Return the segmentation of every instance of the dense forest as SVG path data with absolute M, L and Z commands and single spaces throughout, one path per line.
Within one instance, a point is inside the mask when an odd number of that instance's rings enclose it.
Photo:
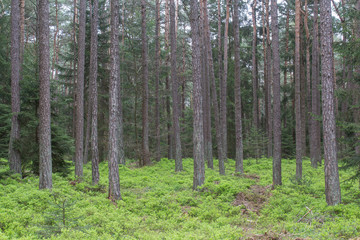
M 0 7 L 0 238 L 108 239 L 304 239 L 347 239 L 360 236 L 360 0 L 152 0 L 121 1 L 117 0 L 35 0 L 4 0 Z

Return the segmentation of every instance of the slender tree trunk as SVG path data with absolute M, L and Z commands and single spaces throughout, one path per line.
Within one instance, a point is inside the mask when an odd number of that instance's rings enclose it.
M 171 129 L 171 125 L 170 121 L 171 117 L 170 96 L 170 82 L 168 74 L 167 73 L 166 80 L 166 108 L 167 116 L 168 122 L 167 120 L 168 142 L 168 158 L 172 159 L 173 157 L 173 149 Z M 165 50 L 167 54 L 169 51 L 170 43 L 169 45 L 170 29 L 170 19 L 169 4 L 169 0 L 165 0 Z M 165 65 L 167 69 L 169 66 L 170 57 L 168 53 L 165 60 Z
M 175 171 L 182 171 L 183 169 L 182 162 L 181 141 L 180 137 L 179 106 L 178 80 L 177 77 L 177 62 L 176 57 L 177 59 L 176 52 L 177 47 L 176 40 L 176 33 L 175 26 L 176 28 L 175 19 L 175 4 L 174 0 L 170 0 L 170 34 L 171 42 L 170 40 L 171 50 L 171 68 L 172 90 L 172 95 L 173 117 L 173 133 L 175 144 L 174 142 L 175 162 Z
M 353 113 L 354 121 L 357 126 L 359 126 L 360 122 L 360 105 L 359 107 L 360 101 L 360 90 L 359 83 L 355 83 L 354 92 L 353 102 L 353 106 L 356 106 Z M 356 139 L 355 146 L 355 154 L 360 157 L 360 129 L 355 132 Z M 355 29 L 355 33 L 356 39 L 360 39 L 360 20 L 358 19 L 356 20 Z M 358 0 L 355 7 L 358 14 L 360 13 L 360 0 Z M 360 66 L 358 65 L 355 70 L 358 76 L 360 75 Z M 360 170 L 360 166 L 359 164 L 359 168 Z M 359 186 L 360 188 L 360 183 Z
M 50 62 L 49 39 L 50 35 L 49 24 L 49 4 L 48 0 L 39 0 L 38 11 L 39 37 L 39 83 L 40 81 L 39 92 L 39 159 L 40 164 L 39 167 L 39 189 L 52 189 L 52 164 L 51 141 L 51 111 L 50 104 L 51 100 L 50 91 Z
M 83 165 L 84 129 L 84 78 L 85 56 L 85 32 L 86 10 L 86 0 L 80 0 L 80 9 L 79 26 L 78 49 L 78 62 L 77 77 L 76 104 L 76 123 L 75 154 L 75 175 L 81 179 L 83 175 Z
M 303 33 L 303 27 L 304 27 L 302 19 L 302 10 L 301 8 L 300 23 L 300 75 L 300 85 L 301 105 L 300 103 L 301 109 L 301 114 L 300 112 L 301 120 L 301 131 L 302 151 L 302 157 L 306 156 L 306 93 L 307 95 L 306 88 L 306 70 L 305 63 L 304 59 L 305 59 L 304 55 L 305 51 L 305 43 L 304 39 L 305 37 Z
M 305 116 L 306 120 L 305 124 L 308 123 L 308 133 L 310 133 L 311 123 L 311 116 L 309 113 L 311 110 L 311 83 L 310 62 L 310 34 L 308 24 L 308 9 L 307 0 L 305 0 L 305 10 L 304 23 L 306 35 L 306 86 L 306 96 L 307 94 L 306 103 L 306 109 Z M 305 148 L 305 154 L 307 154 L 306 147 Z M 307 133 L 306 128 L 305 129 L 305 133 Z M 305 146 L 306 144 L 306 137 L 305 139 Z
M 191 8 L 190 21 L 191 25 L 192 45 L 193 84 L 194 115 L 193 133 L 194 155 L 194 168 L 193 189 L 195 190 L 204 183 L 205 177 L 204 147 L 203 128 L 203 120 L 202 103 L 203 99 L 202 95 L 201 72 L 201 61 L 200 40 L 199 21 L 198 23 L 199 15 L 199 4 L 197 0 L 190 0 Z
M 289 25 L 290 19 L 289 6 L 287 3 L 286 23 L 286 34 L 285 45 L 285 49 L 284 68 L 284 81 L 283 86 L 286 87 L 287 85 L 288 79 L 287 81 L 288 69 L 289 51 Z M 286 128 L 287 126 L 287 118 L 285 114 L 283 121 L 283 127 Z M 287 100 L 284 105 L 284 109 L 287 109 Z M 284 98 L 286 97 L 287 99 L 286 89 L 283 94 L 284 94 Z
M 90 57 L 90 78 L 91 100 L 91 146 L 91 151 L 92 173 L 92 182 L 94 185 L 99 183 L 99 163 L 98 140 L 98 129 L 97 131 L 98 123 L 98 88 L 97 84 L 98 66 L 97 58 L 98 52 L 97 46 L 98 44 L 98 37 L 97 33 L 98 27 L 98 0 L 92 0 L 92 5 L 91 28 L 91 34 Z
M 301 4 L 300 0 L 296 0 L 295 3 L 295 107 L 296 129 L 296 177 L 299 181 L 302 177 L 302 156 L 303 152 L 302 147 L 303 149 L 302 143 L 301 112 L 301 78 L 300 80 L 301 75 L 300 70 L 301 72 L 300 53 L 300 30 L 301 8 Z
M 212 144 L 211 129 L 211 114 L 210 81 L 210 71 L 208 63 L 208 46 L 206 42 L 207 35 L 205 25 L 205 14 L 208 19 L 207 12 L 207 1 L 201 0 L 200 3 L 201 26 L 201 30 L 202 36 L 201 41 L 203 53 L 202 61 L 202 65 L 204 69 L 203 84 L 203 94 L 204 124 L 204 128 L 205 160 L 207 163 L 208 168 L 213 168 Z
M 111 24 L 110 22 L 111 30 L 110 59 L 110 84 L 109 89 L 110 93 L 109 104 L 109 159 L 108 163 L 109 171 L 109 197 L 112 199 L 117 200 L 121 199 L 119 177 L 119 169 L 118 165 L 119 153 L 119 136 L 118 131 L 120 123 L 119 118 L 119 97 L 118 91 L 119 89 L 118 84 L 120 84 L 119 65 L 119 40 L 118 36 L 119 12 L 119 2 L 116 0 L 111 0 Z
M 277 0 L 271 0 L 271 18 L 272 42 L 273 64 L 273 84 L 274 114 L 274 118 L 273 120 L 274 124 L 273 131 L 274 140 L 273 163 L 273 185 L 282 185 L 281 174 L 281 106 L 280 83 L 280 64 L 279 41 L 279 34 L 278 17 Z
M 321 44 L 321 59 L 322 87 L 323 118 L 324 146 L 325 179 L 325 194 L 328 205 L 333 205 L 340 204 L 341 200 L 341 196 L 339 179 L 336 144 L 336 131 L 334 109 L 334 88 L 333 55 L 333 51 L 332 47 L 333 41 L 331 10 L 331 0 L 320 0 L 320 16 L 321 36 L 320 40 Z
M 210 39 L 210 32 L 208 14 L 207 4 L 207 0 L 203 0 L 204 24 L 205 38 L 205 42 L 207 54 L 207 61 L 209 72 L 209 76 L 211 95 L 212 95 L 211 99 L 213 107 L 215 122 L 216 139 L 217 143 L 218 157 L 222 156 L 222 143 L 220 130 L 219 115 L 219 108 L 217 94 L 215 79 L 214 68 L 214 64 L 213 60 L 212 49 Z M 211 168 L 212 164 L 213 166 L 212 158 L 208 157 L 211 162 L 208 162 L 208 167 Z
M 221 94 L 220 95 L 220 124 L 222 139 L 223 155 L 219 160 L 219 171 L 221 175 L 225 175 L 225 168 L 224 164 L 227 159 L 227 86 L 228 64 L 228 28 L 229 24 L 230 6 L 230 1 L 228 0 L 226 2 L 226 17 L 224 35 L 224 68 L 222 73 L 223 73 L 220 83 Z
M 320 74 L 319 67 L 319 40 L 318 17 L 318 0 L 314 0 L 313 10 L 314 14 L 313 21 L 313 31 L 312 54 L 312 102 L 311 104 L 312 108 L 311 121 L 310 128 L 311 126 L 310 149 L 310 154 L 311 162 L 312 166 L 316 168 L 318 163 L 321 164 L 321 141 L 320 122 L 316 118 L 321 115 L 320 109 L 320 105 L 319 78 Z
M 267 150 L 267 157 L 269 158 L 273 156 L 273 125 L 272 104 L 272 100 L 271 102 L 272 96 L 272 76 L 273 78 L 272 71 L 272 56 L 270 35 L 269 4 L 269 0 L 266 0 L 266 23 L 267 31 L 266 29 L 267 37 L 266 58 L 267 58 L 266 62 L 267 66 L 266 65 L 267 75 L 267 85 L 265 99 L 266 97 L 267 119 L 267 135 L 268 139 Z
M 234 27 L 234 32 L 235 54 L 235 121 L 236 143 L 236 155 L 235 159 L 236 163 L 235 168 L 235 172 L 244 173 L 243 166 L 243 149 L 242 126 L 242 121 L 241 116 L 242 118 L 241 97 L 241 82 L 240 73 L 241 69 L 240 62 L 240 50 L 239 27 L 239 0 L 234 0 L 234 13 L 233 17 Z M 253 2 L 256 3 L 256 0 Z
M 77 62 L 76 49 L 77 44 L 76 27 L 78 22 L 77 17 L 77 0 L 74 0 L 73 9 L 74 7 L 73 22 L 73 27 L 72 31 L 73 37 L 73 82 L 72 86 L 73 102 L 73 110 L 72 121 L 73 119 L 72 126 L 72 134 L 73 138 L 76 138 L 76 108 L 77 110 L 76 92 L 75 88 L 77 81 Z M 75 162 L 75 155 L 73 158 L 73 162 Z
M 21 159 L 19 150 L 15 148 L 15 142 L 20 139 L 20 125 L 19 121 L 20 105 L 20 75 L 21 63 L 20 59 L 21 52 L 20 47 L 21 49 L 20 28 L 20 7 L 19 0 L 12 0 L 11 3 L 11 108 L 12 112 L 11 125 L 11 129 L 9 147 L 9 156 L 10 170 L 21 175 Z
M 142 25 L 142 63 L 143 77 L 142 110 L 142 128 L 143 126 L 142 133 L 142 165 L 145 166 L 151 163 L 150 159 L 149 144 L 149 128 L 148 105 L 149 94 L 148 79 L 148 54 L 147 50 L 148 46 L 147 40 L 146 23 L 146 1 L 142 0 L 141 3 Z
M 253 104 L 252 108 L 253 114 L 253 125 L 257 130 L 259 127 L 259 119 L 258 112 L 259 114 L 258 105 L 258 98 L 257 93 L 258 89 L 257 68 L 257 61 L 256 56 L 257 52 L 256 47 L 257 49 L 257 40 L 256 19 L 256 8 L 257 2 L 258 1 L 254 0 L 252 6 L 252 17 L 253 29 L 252 50 L 252 78 Z
M 155 159 L 156 161 L 160 161 L 161 157 L 160 148 L 160 121 L 159 100 L 159 92 L 160 70 L 160 20 L 161 22 L 160 15 L 160 0 L 156 0 L 156 19 L 155 40 L 155 117 L 156 139 L 156 154 Z

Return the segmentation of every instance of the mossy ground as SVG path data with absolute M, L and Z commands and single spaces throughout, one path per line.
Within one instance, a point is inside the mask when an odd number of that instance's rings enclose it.
M 184 159 L 184 171 L 179 173 L 174 171 L 174 161 L 166 159 L 149 167 L 137 168 L 132 164 L 120 167 L 120 178 L 121 192 L 123 200 L 113 203 L 108 198 L 106 190 L 108 185 L 107 174 L 108 170 L 106 162 L 100 164 L 100 185 L 91 186 L 91 165 L 87 164 L 84 170 L 84 180 L 80 183 L 75 182 L 73 177 L 64 178 L 57 174 L 53 176 L 53 191 L 38 190 L 38 178 L 34 176 L 21 179 L 17 176 L 7 176 L 8 168 L 4 159 L 0 165 L 0 239 L 38 239 L 46 236 L 52 239 L 297 239 L 348 239 L 360 236 L 360 208 L 358 183 L 343 182 L 350 176 L 350 172 L 340 172 L 343 204 L 333 207 L 328 207 L 325 201 L 323 168 L 312 169 L 308 160 L 304 161 L 304 180 L 300 186 L 293 179 L 295 171 L 295 160 L 282 160 L 283 185 L 271 191 L 272 175 L 272 160 L 263 158 L 256 161 L 252 159 L 244 161 L 245 176 L 234 175 L 234 161 L 230 159 L 226 165 L 226 176 L 220 176 L 217 170 L 206 169 L 206 183 L 199 191 L 192 191 L 193 159 Z M 64 208 L 65 217 L 61 214 Z M 297 222 L 308 212 L 302 220 Z

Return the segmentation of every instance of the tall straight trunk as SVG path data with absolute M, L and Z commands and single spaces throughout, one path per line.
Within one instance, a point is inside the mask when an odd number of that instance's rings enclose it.
M 110 49 L 110 84 L 109 89 L 110 93 L 109 102 L 109 159 L 108 163 L 109 171 L 109 197 L 112 199 L 117 200 L 121 199 L 119 177 L 119 169 L 118 165 L 119 153 L 119 136 L 118 131 L 120 123 L 119 118 L 119 93 L 118 95 L 120 81 L 119 66 L 119 40 L 118 36 L 119 12 L 119 4 L 117 0 L 111 0 L 111 20 L 110 18 L 111 33 L 110 40 L 111 38 Z
M 305 60 L 304 62 L 305 56 L 305 41 L 304 39 L 305 37 L 303 33 L 303 27 L 304 27 L 302 19 L 302 14 L 301 12 L 300 19 L 300 33 L 301 31 L 300 38 L 300 85 L 301 105 L 300 103 L 301 109 L 301 131 L 302 151 L 302 157 L 306 156 L 306 94 L 307 96 L 306 87 L 306 73 Z
M 296 177 L 299 181 L 302 177 L 302 157 L 303 151 L 302 140 L 301 107 L 301 78 L 300 80 L 301 75 L 300 70 L 301 72 L 300 53 L 300 24 L 301 14 L 301 4 L 300 0 L 296 0 L 295 3 L 295 107 L 296 129 Z
M 92 184 L 98 184 L 99 180 L 99 163 L 98 140 L 98 129 L 97 131 L 98 123 L 98 88 L 97 84 L 98 66 L 97 58 L 98 54 L 98 37 L 97 33 L 98 27 L 98 0 L 92 0 L 92 7 L 91 26 L 91 30 L 90 61 L 90 75 L 89 80 L 90 78 L 91 100 L 91 120 L 90 118 L 91 124 L 91 151 L 92 173 Z
M 168 74 L 166 76 L 166 104 L 167 120 L 168 118 L 167 124 L 167 128 L 168 136 L 167 134 L 168 146 L 168 158 L 173 158 L 173 149 L 171 129 L 171 125 L 170 121 L 171 117 L 170 96 L 169 94 L 170 92 L 170 82 Z M 170 22 L 169 1 L 171 0 L 165 0 L 165 50 L 167 54 L 169 51 L 170 46 L 169 42 L 170 32 Z M 166 55 L 165 64 L 166 68 L 168 68 L 170 59 L 169 54 Z
M 280 65 L 279 42 L 279 34 L 278 15 L 277 0 L 271 0 L 271 18 L 272 42 L 273 64 L 273 98 L 274 102 L 273 107 L 274 113 L 273 124 L 274 122 L 273 131 L 274 140 L 273 163 L 273 185 L 282 185 L 281 174 L 281 106 L 280 83 Z
M 81 179 L 83 175 L 83 157 L 84 125 L 84 78 L 85 56 L 85 33 L 86 11 L 86 0 L 80 0 L 79 32 L 78 41 L 78 60 L 77 79 L 76 102 L 76 123 L 75 154 L 75 175 Z
M 305 116 L 306 120 L 305 124 L 308 123 L 308 133 L 310 133 L 311 123 L 311 117 L 309 113 L 311 110 L 311 82 L 310 61 L 310 34 L 308 24 L 308 4 L 307 0 L 305 0 L 305 9 L 304 24 L 306 35 L 306 43 L 305 41 L 306 47 L 306 97 L 306 109 Z M 305 145 L 306 143 L 306 137 L 305 139 Z M 305 155 L 307 153 L 305 150 Z M 304 149 L 306 150 L 307 148 Z
M 201 29 L 200 31 L 202 34 L 201 42 L 202 46 L 202 65 L 204 70 L 203 83 L 203 106 L 204 116 L 203 114 L 204 122 L 204 138 L 205 158 L 208 168 L 213 168 L 212 142 L 211 129 L 211 114 L 210 81 L 210 71 L 208 63 L 208 47 L 206 43 L 207 37 L 205 26 L 205 16 L 207 17 L 207 1 L 202 0 L 200 1 Z
M 20 139 L 20 124 L 19 120 L 20 106 L 20 77 L 21 62 L 20 58 L 21 52 L 20 50 L 21 46 L 20 37 L 20 7 L 19 0 L 12 0 L 11 5 L 11 108 L 12 112 L 11 125 L 11 129 L 9 145 L 9 156 L 10 170 L 16 173 L 21 174 L 21 160 L 20 153 L 15 147 L 15 142 Z
M 150 164 L 149 139 L 149 128 L 148 105 L 149 94 L 148 79 L 148 54 L 147 52 L 148 48 L 146 26 L 146 1 L 142 0 L 141 3 L 142 27 L 142 62 L 143 78 L 142 101 L 142 165 L 145 166 Z
M 175 8 L 175 4 L 174 0 L 170 0 L 170 34 L 171 42 L 170 40 L 171 50 L 171 68 L 172 90 L 172 96 L 173 118 L 173 131 L 174 141 L 175 163 L 175 171 L 183 171 L 182 161 L 181 142 L 180 136 L 179 107 L 179 97 L 178 88 L 177 69 L 176 51 L 177 47 L 176 40 Z
M 356 106 L 353 113 L 354 120 L 355 124 L 359 125 L 360 123 L 360 106 L 359 108 L 360 100 L 360 90 L 359 83 L 355 83 L 354 92 L 353 102 L 353 106 Z M 358 130 L 355 134 L 357 141 L 356 139 L 355 146 L 355 152 L 357 156 L 360 156 L 360 131 Z M 358 19 L 356 20 L 355 29 L 355 33 L 356 39 L 360 39 L 360 20 Z M 358 14 L 359 12 L 360 14 L 360 0 L 357 0 L 355 7 Z M 358 65 L 355 70 L 358 76 L 359 74 L 360 76 L 360 66 Z M 360 165 L 359 168 L 360 170 Z
M 193 189 L 196 190 L 200 186 L 204 184 L 205 176 L 204 146 L 203 129 L 203 117 L 202 104 L 203 98 L 202 94 L 201 73 L 201 63 L 200 36 L 199 21 L 198 23 L 199 15 L 199 2 L 196 0 L 190 0 L 191 9 L 190 20 L 191 26 L 192 46 L 193 84 L 194 117 L 193 128 L 193 140 L 194 148 L 193 152 L 194 156 L 194 168 Z
M 155 135 L 156 141 L 156 152 L 155 159 L 156 161 L 160 161 L 161 157 L 160 148 L 160 121 L 159 100 L 159 92 L 160 70 L 160 19 L 160 0 L 156 0 L 156 19 L 155 40 L 155 121 L 156 137 Z
M 321 44 L 321 62 L 322 84 L 322 95 L 323 117 L 324 150 L 325 180 L 325 194 L 328 205 L 333 205 L 340 204 L 341 200 L 341 196 L 339 179 L 336 144 L 336 130 L 334 108 L 334 83 L 333 60 L 333 34 L 332 29 L 331 6 L 331 0 L 320 0 L 320 16 L 321 36 L 320 40 Z
M 257 93 L 258 89 L 257 68 L 257 61 L 256 56 L 257 50 L 256 52 L 257 44 L 257 40 L 256 19 L 256 6 L 257 2 L 258 1 L 254 0 L 252 6 L 252 17 L 253 29 L 252 50 L 252 88 L 253 94 L 252 92 L 253 98 L 253 104 L 252 108 L 253 116 L 253 125 L 257 130 L 259 127 L 259 119 L 258 112 L 259 114 L 258 103 L 258 98 Z
M 204 25 L 204 36 L 207 54 L 207 61 L 209 73 L 209 85 L 211 92 L 211 100 L 213 108 L 214 114 L 215 124 L 216 138 L 218 154 L 218 157 L 222 156 L 222 143 L 220 130 L 219 117 L 219 108 L 217 94 L 215 79 L 214 68 L 214 64 L 213 60 L 212 49 L 210 39 L 210 32 L 208 14 L 207 4 L 207 0 L 203 0 L 202 5 L 203 5 Z M 210 161 L 212 162 L 208 162 L 208 167 L 211 168 L 212 164 L 213 166 L 213 161 L 212 157 L 208 156 Z M 208 91 L 209 95 L 210 91 Z M 209 103 L 210 105 L 210 100 Z M 211 113 L 210 116 L 211 118 Z
M 273 156 L 273 125 L 272 104 L 271 98 L 272 94 L 272 76 L 273 78 L 272 71 L 272 53 L 271 49 L 270 30 L 270 26 L 269 21 L 270 23 L 269 14 L 269 0 L 266 0 L 266 29 L 267 37 L 266 58 L 267 58 L 266 62 L 267 80 L 265 97 L 266 99 L 266 105 L 265 103 L 266 108 L 267 132 L 268 143 L 267 144 L 267 157 L 269 158 Z
M 221 0 L 217 0 L 217 4 L 218 24 L 218 45 L 218 78 L 220 83 L 222 76 L 222 40 L 221 42 L 222 36 L 222 32 L 221 28 L 222 24 L 221 7 Z M 219 117 L 219 122 L 220 120 L 220 115 Z M 221 88 L 220 91 L 221 93 Z M 220 129 L 221 131 L 221 128 Z
M 228 0 L 226 2 L 226 17 L 224 33 L 224 68 L 222 74 L 223 74 L 220 83 L 220 124 L 222 139 L 223 155 L 219 160 L 219 170 L 220 174 L 225 175 L 225 168 L 224 164 L 227 158 L 227 86 L 228 64 L 228 28 L 229 24 L 230 6 L 230 1 Z
M 266 6 L 265 1 L 262 1 L 262 29 L 263 35 L 262 35 L 263 55 L 263 64 L 264 72 L 263 70 L 264 87 L 264 91 L 265 99 L 264 97 L 265 123 L 265 130 L 267 131 L 268 126 L 267 125 L 267 115 L 268 117 L 267 108 L 267 103 L 268 105 L 267 98 L 267 81 L 268 83 L 267 76 L 267 39 L 266 30 L 267 32 L 266 25 Z M 259 156 L 257 153 L 255 157 L 258 158 Z
M 219 96 L 220 94 L 219 101 L 219 115 L 218 120 L 219 125 L 218 125 L 220 137 L 221 145 L 218 145 L 218 148 L 221 147 L 221 151 L 218 150 L 219 165 L 219 171 L 221 171 L 225 172 L 225 170 L 220 170 L 221 169 L 225 169 L 224 166 L 225 157 L 224 148 L 221 120 L 221 93 L 222 89 L 221 88 L 222 70 L 223 65 L 222 64 L 222 42 L 221 40 L 222 36 L 222 32 L 221 28 L 222 24 L 221 9 L 221 0 L 217 0 L 218 20 L 218 69 L 218 78 L 220 87 L 220 91 Z M 216 91 L 216 87 L 214 87 L 215 89 Z
M 235 172 L 244 173 L 243 166 L 243 149 L 242 126 L 242 121 L 241 116 L 242 118 L 241 97 L 241 88 L 240 67 L 241 69 L 240 62 L 240 50 L 239 27 L 239 0 L 234 0 L 234 16 L 233 14 L 234 27 L 235 61 L 235 121 L 236 143 L 236 154 L 235 159 L 236 163 L 235 168 Z M 253 2 L 256 3 L 256 0 Z
M 319 78 L 320 74 L 319 63 L 319 40 L 318 17 L 318 0 L 314 0 L 313 10 L 314 14 L 313 19 L 313 31 L 312 54 L 312 96 L 311 103 L 312 109 L 311 120 L 310 129 L 311 127 L 310 148 L 310 154 L 311 162 L 312 166 L 316 168 L 318 163 L 322 164 L 321 163 L 321 137 L 320 122 L 316 118 L 321 115 L 320 105 Z
M 77 42 L 76 27 L 78 23 L 77 13 L 78 11 L 77 4 L 77 0 L 74 0 L 73 3 L 74 14 L 73 15 L 73 27 L 72 31 L 73 43 L 73 82 L 72 86 L 73 104 L 72 124 L 72 134 L 73 138 L 76 138 L 76 112 L 77 106 L 76 108 L 77 103 L 76 98 L 76 92 L 75 88 L 77 80 L 77 59 L 76 52 L 77 46 L 76 48 Z M 75 162 L 75 155 L 73 158 L 73 162 Z
M 284 80 L 283 84 L 286 88 L 287 84 L 288 66 L 289 42 L 289 26 L 290 18 L 289 5 L 287 4 L 286 23 L 286 30 L 285 49 L 284 68 Z M 287 126 L 287 122 L 286 115 L 283 120 L 284 123 L 283 126 L 285 129 Z M 286 110 L 287 108 L 287 102 L 285 102 L 284 107 Z M 283 94 L 286 95 L 286 94 L 285 90 Z
M 49 4 L 48 0 L 39 0 L 38 11 L 39 37 L 39 81 L 40 85 L 39 86 L 39 163 L 40 161 L 39 170 L 40 175 L 39 178 L 39 189 L 52 189 L 52 164 L 51 141 L 51 111 L 50 104 L 51 100 L 50 91 L 50 62 L 49 39 L 50 35 L 49 24 Z

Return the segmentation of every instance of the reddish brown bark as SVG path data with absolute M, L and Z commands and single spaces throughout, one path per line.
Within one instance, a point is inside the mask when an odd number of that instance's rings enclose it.
M 280 65 L 279 42 L 279 34 L 278 17 L 277 0 L 272 0 L 271 2 L 271 18 L 272 42 L 273 64 L 273 108 L 274 116 L 273 123 L 274 121 L 273 132 L 274 140 L 273 163 L 273 185 L 282 185 L 281 174 L 281 111 L 280 80 Z
M 191 26 L 192 45 L 193 83 L 193 90 L 194 112 L 193 136 L 194 152 L 194 168 L 193 189 L 195 190 L 204 183 L 205 177 L 204 147 L 203 128 L 203 120 L 202 103 L 203 99 L 202 95 L 201 72 L 201 63 L 200 36 L 199 21 L 198 23 L 199 15 L 199 4 L 197 0 L 190 0 L 191 8 L 190 20 Z
M 332 23 L 331 14 L 331 0 L 320 0 L 320 16 L 321 36 L 320 40 L 321 44 L 321 62 L 322 84 L 323 127 L 324 141 L 324 148 L 325 194 L 328 205 L 333 205 L 340 204 L 341 200 L 341 195 L 339 179 L 336 144 L 336 133 L 334 101 L 334 83 L 333 60 L 333 47 L 332 49 L 333 41 Z
M 235 172 L 244 173 L 243 164 L 243 149 L 242 126 L 242 117 L 241 96 L 241 92 L 240 63 L 240 50 L 239 27 L 239 4 L 238 0 L 234 0 L 234 13 L 233 17 L 234 25 L 234 30 L 235 64 L 235 117 L 236 151 L 235 163 L 236 162 L 235 168 Z M 256 0 L 253 2 L 256 3 Z
M 21 54 L 20 47 L 21 49 L 20 32 L 20 7 L 19 0 L 12 0 L 11 3 L 11 109 L 12 113 L 11 124 L 11 128 L 9 146 L 9 158 L 10 170 L 16 173 L 21 174 L 21 159 L 19 150 L 15 148 L 15 142 L 20 139 L 20 124 L 19 120 L 20 106 L 20 84 Z
M 40 164 L 39 169 L 40 176 L 39 177 L 39 189 L 52 189 L 52 164 L 51 141 L 51 111 L 50 104 L 51 100 L 50 91 L 50 62 L 49 39 L 50 35 L 49 24 L 49 4 L 48 0 L 39 0 L 38 10 L 39 40 L 39 83 L 40 81 L 39 92 L 39 160 Z
M 303 151 L 302 140 L 301 107 L 301 74 L 300 51 L 300 32 L 301 6 L 300 0 L 296 0 L 295 3 L 295 63 L 295 103 L 295 107 L 296 129 L 296 177 L 299 181 L 302 177 L 302 157 Z
M 147 40 L 146 23 L 146 0 L 141 0 L 142 30 L 142 64 L 143 78 L 142 101 L 142 160 L 141 165 L 145 166 L 151 163 L 150 159 L 149 144 L 149 128 L 148 105 L 149 94 L 148 79 L 148 52 L 147 54 L 148 46 Z

